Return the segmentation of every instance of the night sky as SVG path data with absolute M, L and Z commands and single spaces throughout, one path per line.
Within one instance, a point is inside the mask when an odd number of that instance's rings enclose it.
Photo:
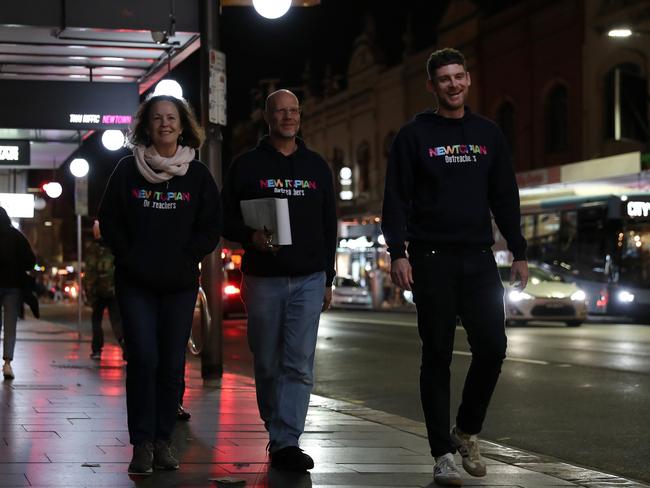
M 250 89 L 257 87 L 257 80 L 264 78 L 281 79 L 280 86 L 292 87 L 302 85 L 302 75 L 306 62 L 310 64 L 313 90 L 319 92 L 328 64 L 333 75 L 345 75 L 355 38 L 363 32 L 364 16 L 370 15 L 376 20 L 377 42 L 389 66 L 399 63 L 404 49 L 402 38 L 406 28 L 407 16 L 411 14 L 415 39 L 414 48 L 418 50 L 435 43 L 435 27 L 443 9 L 447 2 L 442 0 L 406 0 L 388 2 L 376 0 L 322 0 L 321 5 L 307 8 L 293 8 L 282 18 L 275 20 L 264 19 L 257 14 L 252 7 L 224 8 L 221 19 L 222 49 L 227 56 L 229 120 L 236 121 L 246 117 L 250 114 Z

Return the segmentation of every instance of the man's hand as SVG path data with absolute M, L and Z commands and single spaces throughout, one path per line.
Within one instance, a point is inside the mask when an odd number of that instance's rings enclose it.
M 411 290 L 411 286 L 413 282 L 412 273 L 412 268 L 407 258 L 399 258 L 391 261 L 391 278 L 394 284 L 402 289 Z
M 255 231 L 252 236 L 252 242 L 254 246 L 258 251 L 263 252 L 272 252 L 277 250 L 279 246 L 272 246 L 271 241 L 273 235 L 273 231 L 263 230 L 260 229 Z
M 510 285 L 512 286 L 518 283 L 516 287 L 520 291 L 524 289 L 527 285 L 528 279 L 529 274 L 527 261 L 523 260 L 519 261 L 513 261 L 511 266 L 510 281 Z
M 332 288 L 330 287 L 326 287 L 325 290 L 323 300 L 322 310 L 321 311 L 323 312 L 330 308 L 330 306 L 332 298 Z

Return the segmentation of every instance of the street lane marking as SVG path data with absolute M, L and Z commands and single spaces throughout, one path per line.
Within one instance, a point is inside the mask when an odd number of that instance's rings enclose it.
M 362 323 L 372 323 L 388 325 L 392 325 L 404 327 L 417 327 L 416 321 L 410 322 L 401 321 L 385 320 L 374 319 L 364 318 L 350 318 L 330 316 L 326 316 L 321 317 L 324 319 L 339 322 Z
M 372 323 L 390 325 L 394 325 L 402 327 L 416 327 L 418 324 L 411 322 L 406 322 L 382 320 L 366 318 L 349 318 L 330 316 L 324 317 L 324 319 L 336 322 L 367 323 Z M 506 361 L 518 362 L 530 364 L 543 365 L 550 365 L 548 361 L 519 358 L 506 357 Z M 467 356 L 471 356 L 471 352 L 463 351 L 453 351 L 454 354 Z M 457 326 L 457 329 L 462 330 L 462 327 Z
M 518 358 L 506 357 L 505 360 L 508 361 L 519 362 L 531 364 L 544 365 L 550 365 L 550 363 L 546 361 Z M 463 351 L 458 351 L 454 350 L 453 353 L 459 355 L 468 356 L 472 356 L 471 352 Z

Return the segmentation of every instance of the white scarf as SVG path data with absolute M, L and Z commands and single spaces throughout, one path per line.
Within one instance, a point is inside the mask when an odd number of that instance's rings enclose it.
M 159 155 L 154 146 L 146 147 L 142 145 L 136 145 L 133 149 L 137 167 L 142 176 L 150 183 L 159 183 L 167 181 L 176 176 L 181 176 L 185 175 L 189 167 L 189 163 L 195 158 L 195 149 L 187 146 L 178 146 L 175 154 L 171 157 L 164 157 Z

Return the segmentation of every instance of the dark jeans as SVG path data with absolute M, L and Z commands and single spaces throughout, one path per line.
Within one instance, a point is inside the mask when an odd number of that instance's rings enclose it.
M 455 451 L 450 439 L 450 367 L 453 352 L 456 317 L 460 317 L 467 334 L 472 356 L 471 364 L 465 380 L 461 403 L 456 419 L 456 425 L 465 433 L 477 435 L 481 430 L 489 402 L 497 382 L 506 351 L 505 318 L 503 295 L 504 291 L 491 249 L 436 249 L 432 247 L 412 246 L 409 251 L 414 281 L 413 289 L 417 312 L 419 334 L 422 342 L 422 357 L 420 379 L 421 398 L 432 456 L 438 456 Z
M 145 441 L 170 440 L 174 427 L 184 369 L 185 348 L 189 338 L 197 292 L 197 288 L 174 292 L 158 292 L 118 282 L 117 294 L 124 327 L 124 334 L 128 356 L 126 385 L 127 397 L 128 426 L 131 444 L 136 445 Z
M 104 310 L 108 309 L 110 324 L 117 341 L 121 342 L 123 338 L 123 334 L 121 320 L 118 303 L 115 296 L 107 297 L 96 297 L 92 303 L 92 313 L 91 317 L 92 329 L 92 352 L 97 353 L 101 352 L 104 345 L 104 336 L 102 326 L 102 322 Z

